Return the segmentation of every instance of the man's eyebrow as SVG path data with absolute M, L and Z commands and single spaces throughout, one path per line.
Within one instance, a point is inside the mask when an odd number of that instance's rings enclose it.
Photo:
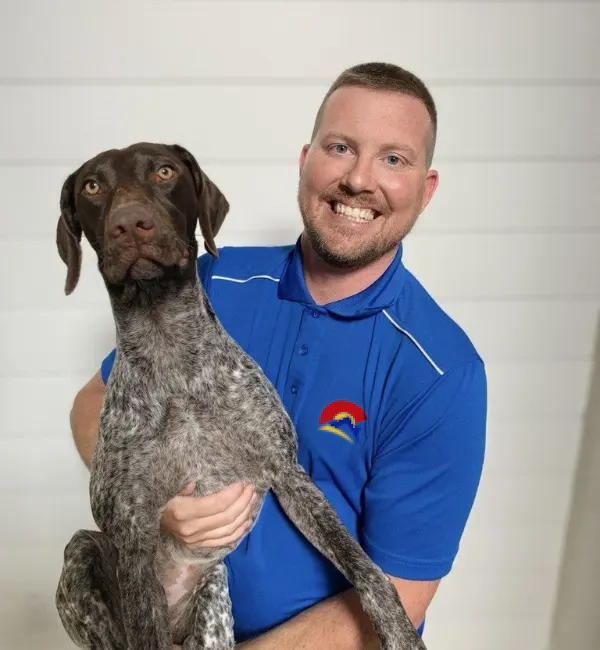
M 354 146 L 357 142 L 349 136 L 343 133 L 334 131 L 330 131 L 323 134 L 322 140 L 330 139 L 332 138 L 342 140 L 349 143 Z
M 418 156 L 417 152 L 413 148 L 406 144 L 394 143 L 388 143 L 382 146 L 382 150 L 395 150 L 402 151 L 406 153 L 413 158 L 417 158 Z
M 380 148 L 383 150 L 395 150 L 404 152 L 413 158 L 418 158 L 418 153 L 413 148 L 406 144 L 401 144 L 397 142 L 389 142 L 391 143 L 386 143 Z M 334 131 L 331 131 L 324 134 L 323 140 L 333 138 L 347 142 L 354 146 L 356 145 L 356 141 L 346 134 Z

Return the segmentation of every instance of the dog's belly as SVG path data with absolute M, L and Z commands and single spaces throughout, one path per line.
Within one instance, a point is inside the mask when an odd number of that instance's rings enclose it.
M 162 583 L 164 588 L 170 615 L 173 616 L 176 612 L 178 606 L 186 596 L 190 595 L 202 577 L 203 573 L 203 567 L 196 563 L 183 564 L 175 565 L 169 568 L 163 577 Z
M 211 570 L 214 565 L 224 557 L 229 549 L 188 549 L 172 538 L 163 538 L 155 560 L 155 570 L 158 580 L 162 584 L 166 598 L 169 617 L 174 638 L 183 639 L 190 633 L 193 614 L 193 596 L 198 585 L 202 583 L 206 572 Z

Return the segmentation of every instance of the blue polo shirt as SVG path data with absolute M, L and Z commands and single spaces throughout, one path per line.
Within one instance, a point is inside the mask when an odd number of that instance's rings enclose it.
M 402 262 L 402 245 L 388 270 L 368 288 L 353 296 L 319 307 L 310 296 L 303 277 L 299 239 L 295 245 L 276 247 L 222 247 L 216 259 L 207 254 L 198 257 L 198 272 L 217 316 L 230 335 L 252 356 L 275 386 L 298 432 L 299 461 L 333 505 L 346 527 L 383 571 L 408 580 L 435 580 L 449 573 L 478 487 L 484 458 L 487 400 L 485 366 L 467 335 L 440 307 Z M 256 526 L 226 560 L 238 641 L 261 634 L 321 600 L 349 587 L 344 577 L 310 545 L 288 520 L 273 494 L 268 494 Z M 101 364 L 102 377 L 106 383 L 114 358 L 114 349 Z

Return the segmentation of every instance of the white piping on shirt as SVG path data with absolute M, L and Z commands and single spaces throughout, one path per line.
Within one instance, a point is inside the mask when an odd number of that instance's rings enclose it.
M 405 329 L 400 326 L 387 312 L 385 309 L 383 313 L 388 319 L 397 329 L 408 337 L 415 345 L 440 376 L 444 374 L 443 370 L 437 365 L 413 335 Z M 265 274 L 257 274 L 244 279 L 233 278 L 228 276 L 212 275 L 210 279 L 223 280 L 242 284 L 255 279 L 267 279 L 275 282 L 279 282 L 279 279 Z
M 438 374 L 443 375 L 444 373 L 442 369 L 437 365 L 412 334 L 403 328 L 388 314 L 386 310 L 383 310 L 383 313 L 388 319 L 397 329 L 408 337 L 415 345 L 438 373 Z
M 271 280 L 275 282 L 279 282 L 279 278 L 277 278 L 267 275 L 255 275 L 244 279 L 240 279 L 224 276 L 216 275 L 212 275 L 210 279 L 224 280 L 239 283 L 245 283 L 251 280 L 256 279 L 267 279 Z

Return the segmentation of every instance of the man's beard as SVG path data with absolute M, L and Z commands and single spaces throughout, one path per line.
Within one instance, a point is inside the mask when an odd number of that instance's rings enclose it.
M 303 203 L 298 193 L 298 203 L 307 239 L 317 255 L 325 262 L 334 268 L 345 269 L 356 269 L 364 267 L 379 259 L 394 249 L 409 232 L 416 221 L 416 216 L 397 239 L 381 239 L 348 251 L 336 251 L 330 248 L 315 226 L 315 222 L 307 217 L 308 208 Z M 382 216 L 378 218 L 386 218 Z

